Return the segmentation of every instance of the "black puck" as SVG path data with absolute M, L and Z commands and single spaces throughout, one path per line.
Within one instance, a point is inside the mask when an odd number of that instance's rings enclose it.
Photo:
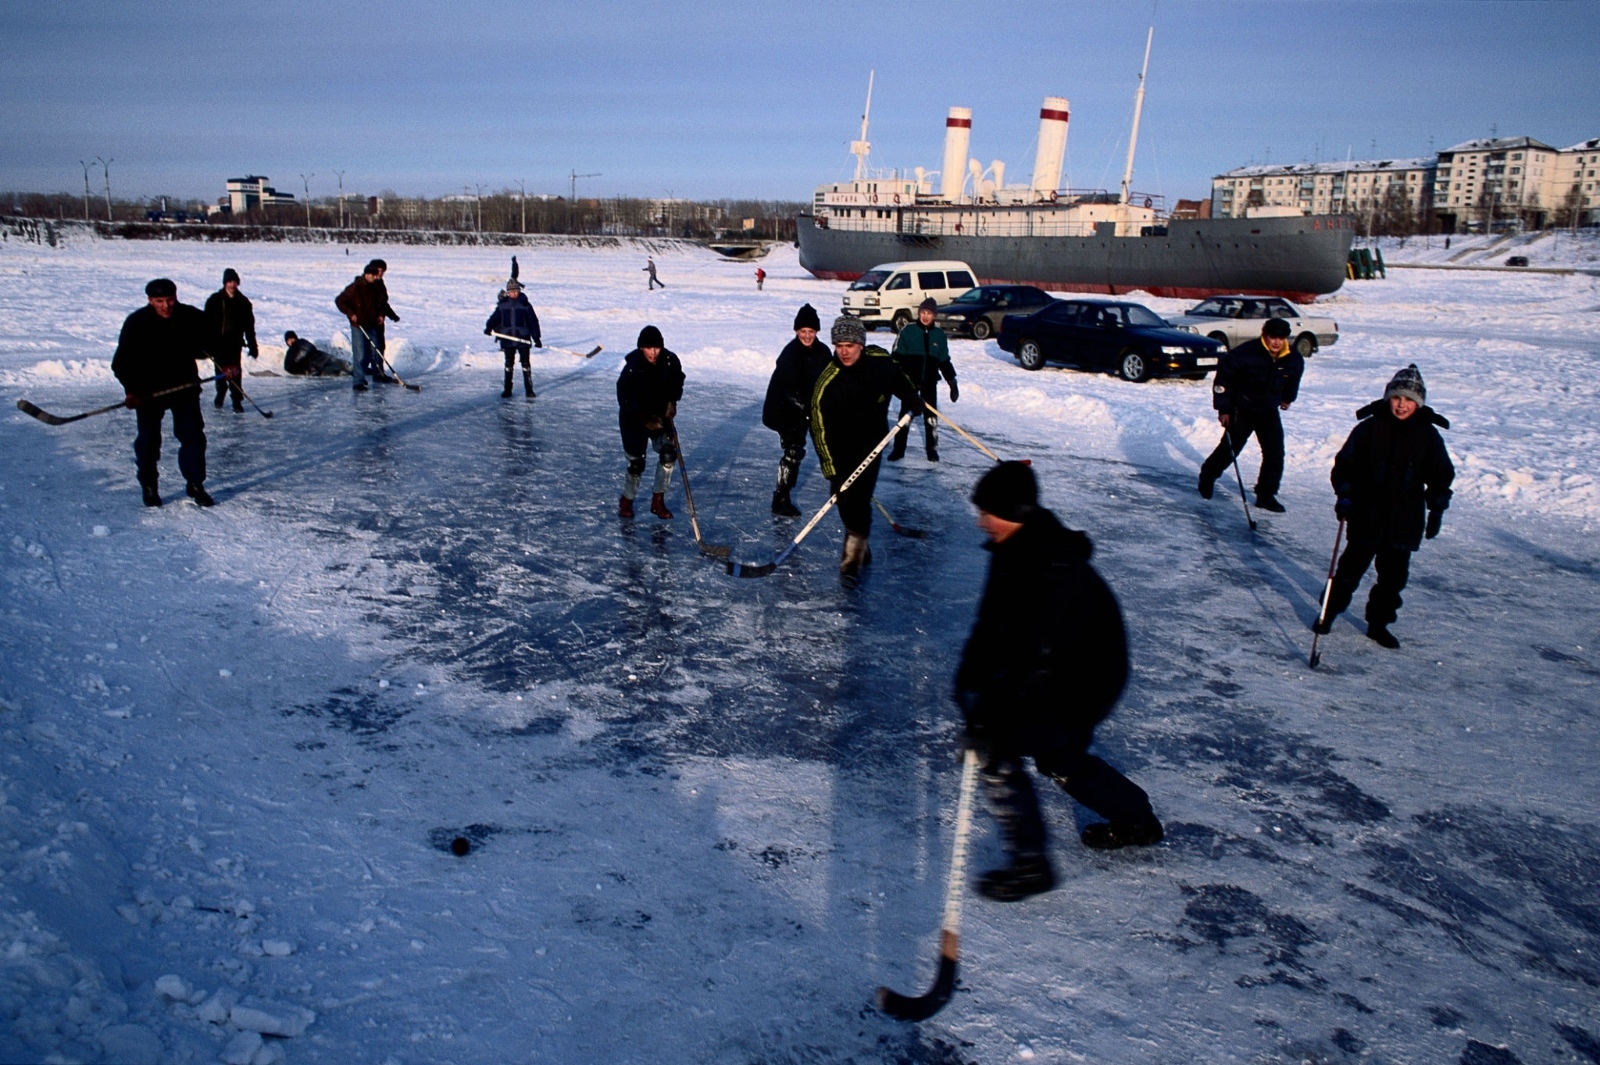
M 452 840 L 450 847 L 452 853 L 458 856 L 464 856 L 468 854 L 471 848 L 471 843 L 469 839 L 463 836 L 458 836 Z

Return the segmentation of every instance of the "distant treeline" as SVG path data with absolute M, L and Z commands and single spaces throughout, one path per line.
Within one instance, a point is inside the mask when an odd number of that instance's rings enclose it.
M 342 208 L 336 198 L 313 199 L 308 212 L 306 203 L 276 205 L 240 213 L 208 213 L 208 205 L 173 196 L 110 201 L 110 218 L 106 198 L 62 193 L 0 192 L 0 211 L 23 218 L 131 223 L 179 221 L 217 226 L 318 229 L 345 231 L 443 231 L 491 234 L 538 234 L 677 237 L 695 239 L 742 237 L 794 241 L 796 215 L 808 205 L 799 201 L 759 200 L 686 201 L 621 197 L 569 200 L 563 197 L 522 197 L 514 190 L 476 196 L 455 196 L 432 199 L 397 196 L 387 191 L 376 198 L 345 196 Z

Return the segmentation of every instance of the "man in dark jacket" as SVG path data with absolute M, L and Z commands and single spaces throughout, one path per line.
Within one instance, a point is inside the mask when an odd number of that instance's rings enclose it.
M 185 478 L 187 494 L 200 506 L 211 507 L 215 503 L 203 487 L 206 476 L 206 440 L 199 399 L 202 388 L 195 362 L 212 356 L 206 347 L 210 334 L 204 314 L 194 306 L 178 303 L 175 283 L 162 277 L 146 285 L 147 305 L 129 315 L 123 325 L 111 369 L 125 390 L 125 404 L 136 412 L 137 433 L 134 445 L 137 473 L 146 506 L 162 506 L 158 485 L 162 421 L 166 410 L 172 410 L 174 434 L 179 443 L 179 467 Z M 176 388 L 168 396 L 155 394 Z
M 526 398 L 534 398 L 536 394 L 531 383 L 530 346 L 542 347 L 542 338 L 538 319 L 518 280 L 513 278 L 507 282 L 494 311 L 484 326 L 485 335 L 498 334 L 505 360 L 503 398 L 509 398 L 512 394 L 514 359 L 520 355 Z
M 1326 608 L 1314 626 L 1316 633 L 1329 633 L 1334 618 L 1348 607 L 1369 565 L 1376 561 L 1377 580 L 1368 597 L 1365 614 L 1370 639 L 1391 650 L 1400 646 L 1388 627 L 1396 618 L 1408 579 L 1411 554 L 1420 548 L 1422 539 L 1437 537 L 1452 495 L 1454 468 L 1438 429 L 1450 427 L 1448 421 L 1424 404 L 1427 393 L 1419 370 L 1413 363 L 1396 374 L 1386 387 L 1384 399 L 1357 410 L 1358 423 L 1336 457 L 1330 478 L 1337 497 L 1335 516 L 1348 523 L 1348 544 L 1335 573 Z
M 309 340 L 301 338 L 292 329 L 284 334 L 285 347 L 284 368 L 286 373 L 297 376 L 330 376 L 351 375 L 352 368 L 349 362 L 319 349 Z
M 386 303 L 386 289 L 381 290 L 377 287 L 381 279 L 381 260 L 373 260 L 364 267 L 362 272 L 335 299 L 336 306 L 347 318 L 351 324 L 353 389 L 359 393 L 367 390 L 366 378 L 370 375 L 379 380 L 383 377 L 378 345 L 378 334 L 383 317 L 382 308 Z
M 1299 384 L 1304 371 L 1304 359 L 1289 346 L 1291 327 L 1285 319 L 1272 318 L 1263 323 L 1261 338 L 1235 347 L 1223 355 L 1213 383 L 1213 406 L 1225 431 L 1222 440 L 1201 466 L 1198 487 L 1203 498 L 1211 499 L 1215 482 L 1227 469 L 1254 432 L 1263 455 L 1255 490 L 1258 509 L 1281 514 L 1285 509 L 1276 497 L 1284 466 L 1284 435 L 1279 411 L 1286 411 L 1297 397 Z
M 920 304 L 916 324 L 909 323 L 900 330 L 892 354 L 903 373 L 916 387 L 923 402 L 937 408 L 937 386 L 941 375 L 948 384 L 951 403 L 955 402 L 959 394 L 956 376 L 949 354 L 947 334 L 934 323 L 938 303 L 929 297 Z M 939 461 L 937 416 L 924 410 L 923 414 L 926 458 L 930 461 Z M 904 457 L 910 429 L 909 424 L 898 432 L 888 457 L 889 461 L 899 461 Z M 900 414 L 908 412 L 903 405 Z
M 677 457 L 673 444 L 673 422 L 686 379 L 679 358 L 664 346 L 664 340 L 658 328 L 648 324 L 639 333 L 636 349 L 627 355 L 617 385 L 620 430 L 628 466 L 618 512 L 623 519 L 635 516 L 633 504 L 646 464 L 646 445 L 652 446 L 659 455 L 652 488 L 651 513 L 664 521 L 675 517 L 663 501 Z
M 839 316 L 832 325 L 833 357 L 819 375 L 812 396 L 810 414 L 811 432 L 821 468 L 838 500 L 838 511 L 846 532 L 840 565 L 840 583 L 851 589 L 859 583 L 861 568 L 870 561 L 868 539 L 872 518 L 872 498 L 881 463 L 881 451 L 845 492 L 839 489 L 886 435 L 889 400 L 897 395 L 911 414 L 922 413 L 922 403 L 913 386 L 882 347 L 865 347 L 865 330 L 859 319 Z
M 804 459 L 811 398 L 818 377 L 833 355 L 829 347 L 818 340 L 820 321 L 815 309 L 808 303 L 799 308 L 794 320 L 795 339 L 789 342 L 778 357 L 768 385 L 763 408 L 762 424 L 778 433 L 783 450 L 771 506 L 772 514 L 796 518 L 801 512 L 791 501 L 791 492 L 797 481 L 800 466 Z
M 1030 467 L 1021 462 L 1002 462 L 983 476 L 972 494 L 991 555 L 987 582 L 955 680 L 956 699 L 965 716 L 968 739 L 982 759 L 982 776 L 1010 863 L 983 875 L 977 889 L 990 898 L 1008 903 L 1048 890 L 1055 884 L 1037 799 L 1023 760 L 1031 756 L 1038 771 L 1053 778 L 1069 795 L 1107 820 L 1088 825 L 1080 835 L 1084 845 L 1104 850 L 1160 842 L 1164 833 L 1145 792 L 1100 758 L 1088 753 L 1095 727 L 1111 712 L 1125 685 L 1129 670 L 1124 626 L 1116 598 L 1089 563 L 1093 545 L 1084 533 L 1063 527 L 1051 512 L 1037 505 L 1037 485 Z
M 232 267 L 223 270 L 223 287 L 209 297 L 203 307 L 209 333 L 207 343 L 218 378 L 213 406 L 219 410 L 223 405 L 225 396 L 231 389 L 234 412 L 243 412 L 243 394 L 239 382 L 242 364 L 241 352 L 247 346 L 251 359 L 258 359 L 259 351 L 255 333 L 255 323 L 251 301 L 239 291 L 240 277 Z

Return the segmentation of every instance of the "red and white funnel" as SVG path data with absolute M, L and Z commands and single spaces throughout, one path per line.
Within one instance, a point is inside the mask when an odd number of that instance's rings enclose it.
M 971 108 L 950 107 L 946 123 L 946 134 L 941 177 L 940 196 L 953 202 L 959 199 L 966 172 L 971 128 Z
M 1030 188 L 1035 195 L 1046 195 L 1057 190 L 1060 183 L 1069 119 L 1069 103 L 1066 98 L 1050 96 L 1044 99 L 1040 113 L 1036 158 Z

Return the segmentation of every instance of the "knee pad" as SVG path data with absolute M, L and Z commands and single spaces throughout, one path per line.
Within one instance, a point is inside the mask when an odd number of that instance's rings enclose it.
M 636 476 L 642 475 L 646 466 L 646 460 L 644 456 L 637 456 L 629 455 L 627 469 L 629 474 Z
M 798 468 L 802 463 L 806 453 L 804 445 L 786 446 L 783 452 L 782 463 Z

